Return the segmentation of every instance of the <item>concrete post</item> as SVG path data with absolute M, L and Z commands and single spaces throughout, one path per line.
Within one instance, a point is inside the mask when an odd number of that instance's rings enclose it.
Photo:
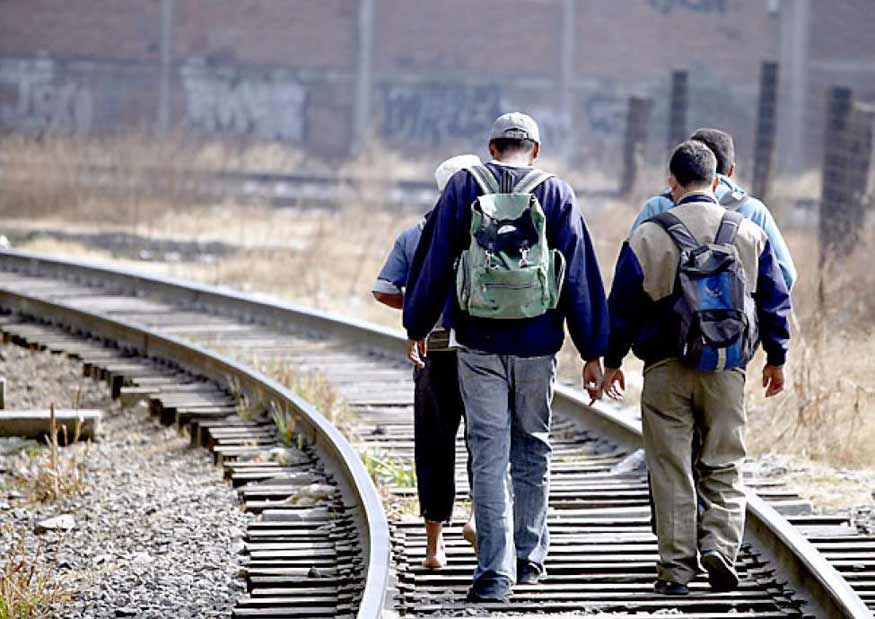
M 561 71 L 560 81 L 561 103 L 561 118 L 565 124 L 563 142 L 560 147 L 564 158 L 566 162 L 572 159 L 576 150 L 576 139 L 574 111 L 574 84 L 575 62 L 576 24 L 576 8 L 577 0 L 564 0 L 562 20 L 561 57 L 560 63 Z
M 668 149 L 671 150 L 680 143 L 684 141 L 687 137 L 688 93 L 688 72 L 683 70 L 672 72 L 669 116 Z
M 853 103 L 851 89 L 842 87 L 834 87 L 829 94 L 824 143 L 824 158 L 822 170 L 822 189 L 819 213 L 819 234 L 820 256 L 822 266 L 833 258 L 848 253 L 848 246 L 853 243 L 852 235 L 856 233 L 849 225 L 852 218 L 848 216 L 851 200 L 851 194 L 848 182 L 848 175 L 850 164 L 847 137 L 850 127 Z
M 353 129 L 355 138 L 354 149 L 358 150 L 362 148 L 370 135 L 371 126 L 372 64 L 374 33 L 375 11 L 376 0 L 359 0 L 357 69 L 356 78 L 356 88 L 354 108 L 354 125 Z
M 778 68 L 777 64 L 773 62 L 763 62 L 761 71 L 760 90 L 754 153 L 754 169 L 753 192 L 756 197 L 766 200 L 768 192 L 771 171 L 776 129 Z
M 653 102 L 650 98 L 630 97 L 628 110 L 624 148 L 624 160 L 623 175 L 620 181 L 620 193 L 624 195 L 628 194 L 634 190 L 639 166 L 644 159 L 646 147 L 649 121 Z
M 171 124 L 171 96 L 172 74 L 172 47 L 173 19 L 175 4 L 175 0 L 162 0 L 161 7 L 160 72 L 159 102 L 158 117 L 158 128 L 161 135 L 165 135 L 169 132 Z
M 794 0 L 781 3 L 780 48 L 779 65 L 781 66 L 780 85 L 781 98 L 787 111 L 779 116 L 779 146 L 781 154 L 781 173 L 796 174 L 813 161 L 805 161 L 806 116 L 807 102 L 810 23 L 810 0 Z

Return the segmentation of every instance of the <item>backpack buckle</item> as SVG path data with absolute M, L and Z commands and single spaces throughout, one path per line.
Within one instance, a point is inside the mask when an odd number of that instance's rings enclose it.
M 525 247 L 520 250 L 521 256 L 519 263 L 519 267 L 523 268 L 529 266 L 529 263 L 527 258 L 530 248 Z

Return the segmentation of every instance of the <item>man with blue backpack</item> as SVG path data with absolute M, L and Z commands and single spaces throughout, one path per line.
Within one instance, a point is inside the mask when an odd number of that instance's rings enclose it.
M 729 591 L 739 585 L 735 566 L 744 528 L 745 500 L 740 467 L 746 453 L 743 439 L 745 423 L 744 388 L 747 365 L 761 341 L 767 357 L 761 380 L 767 397 L 780 393 L 784 384 L 783 367 L 789 343 L 790 296 L 770 241 L 763 229 L 741 215 L 720 205 L 714 194 L 718 184 L 716 156 L 702 141 L 692 140 L 680 144 L 671 155 L 669 184 L 674 207 L 643 222 L 625 242 L 618 259 L 609 300 L 611 331 L 603 385 L 608 396 L 618 398 L 625 381 L 620 365 L 631 348 L 644 363 L 644 385 L 641 398 L 645 453 L 654 497 L 659 556 L 655 591 L 667 595 L 687 595 L 687 584 L 704 566 L 714 591 Z M 698 432 L 702 444 L 694 463 L 690 456 L 694 433 Z M 704 506 L 700 520 L 697 516 L 697 494 Z
M 458 344 L 458 374 L 467 417 L 467 435 L 472 458 L 474 503 L 477 525 L 478 563 L 467 599 L 472 602 L 505 602 L 514 583 L 533 584 L 543 577 L 549 542 L 547 523 L 549 483 L 551 405 L 558 352 L 564 340 L 565 324 L 584 362 L 583 381 L 592 398 L 601 397 L 601 357 L 606 350 L 608 323 L 605 295 L 594 248 L 571 188 L 564 181 L 531 166 L 541 150 L 538 125 L 526 114 L 512 113 L 500 116 L 491 128 L 489 147 L 493 161 L 458 172 L 450 180 L 425 227 L 408 277 L 403 320 L 408 333 L 408 358 L 418 366 L 428 353 L 425 338 L 443 311 L 444 321 Z

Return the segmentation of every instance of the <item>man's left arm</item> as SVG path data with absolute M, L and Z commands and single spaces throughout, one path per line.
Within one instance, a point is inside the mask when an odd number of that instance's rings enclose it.
M 605 292 L 597 258 L 586 222 L 576 203 L 576 199 L 570 187 L 558 187 L 557 198 L 561 203 L 555 236 L 556 247 L 563 255 L 566 261 L 565 279 L 560 298 L 560 306 L 567 320 L 568 330 L 574 344 L 583 359 L 589 361 L 603 357 L 607 348 L 609 322 Z
M 783 390 L 784 382 L 783 368 L 789 347 L 790 333 L 789 317 L 792 309 L 789 291 L 769 240 L 767 240 L 760 256 L 757 288 L 753 295 L 756 305 L 760 337 L 767 357 L 767 364 L 763 371 L 763 387 L 767 388 L 766 397 L 772 396 Z
M 797 271 L 788 246 L 772 214 L 764 204 L 758 203 L 758 213 L 751 219 L 759 224 L 767 236 L 788 291 L 791 291 L 797 279 Z

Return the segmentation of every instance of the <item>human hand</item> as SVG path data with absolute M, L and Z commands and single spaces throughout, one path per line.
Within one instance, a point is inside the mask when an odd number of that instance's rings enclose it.
M 425 367 L 424 359 L 427 353 L 427 344 L 426 339 L 418 340 L 407 339 L 407 357 L 416 367 L 423 368 Z
M 591 398 L 590 405 L 596 401 L 601 399 L 602 395 L 602 380 L 603 376 L 601 363 L 600 359 L 588 360 L 583 367 L 582 376 L 583 387 Z
M 773 366 L 766 364 L 763 369 L 763 374 L 762 385 L 766 390 L 765 397 L 771 397 L 778 394 L 783 391 L 785 382 L 783 367 L 779 366 Z
M 616 400 L 622 400 L 625 388 L 625 377 L 621 368 L 606 368 L 602 384 L 602 388 L 609 398 Z

